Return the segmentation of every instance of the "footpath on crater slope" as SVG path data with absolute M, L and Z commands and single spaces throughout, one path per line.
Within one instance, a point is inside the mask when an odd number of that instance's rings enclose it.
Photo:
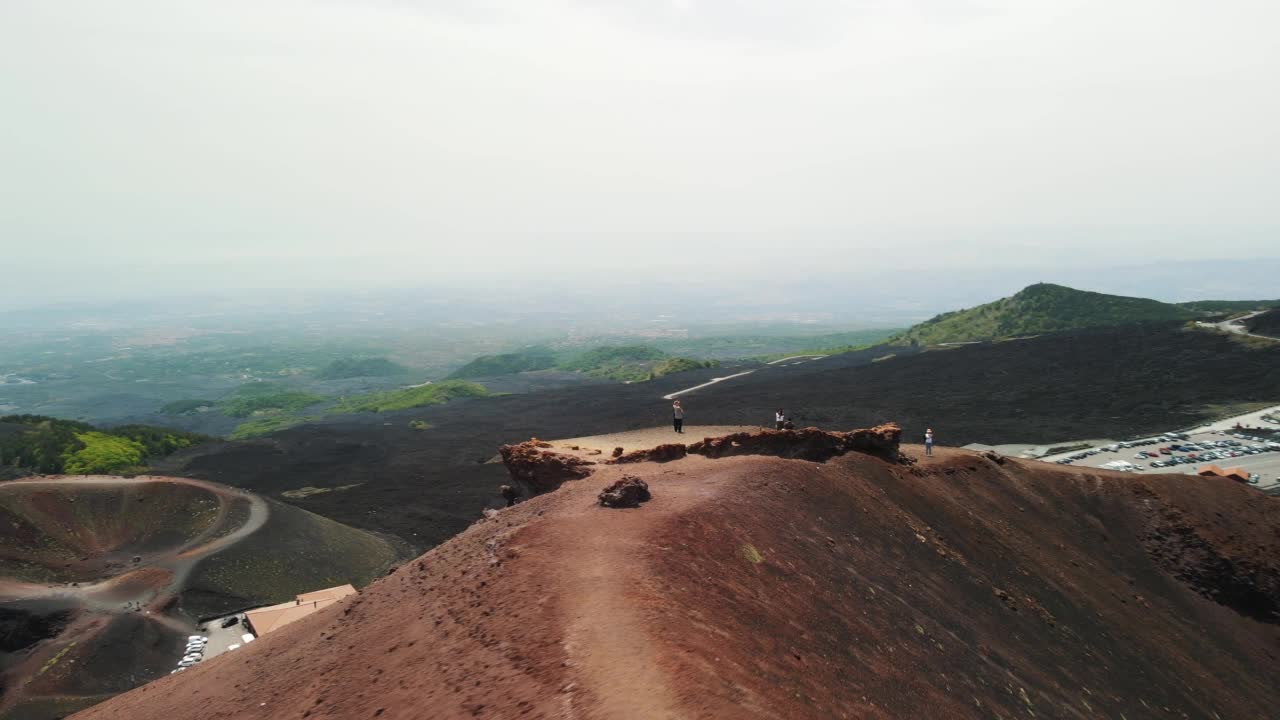
M 489 517 L 346 601 L 232 653 L 130 692 L 75 716 L 82 719 L 162 720 L 252 718 L 1005 718 L 1261 718 L 1280 708 L 1280 689 L 1269 679 L 1280 652 L 1280 502 L 1231 481 L 1184 476 L 1131 476 L 941 449 L 927 459 L 917 447 L 899 447 L 896 427 L 851 432 L 768 431 L 623 454 L 554 448 L 535 442 L 503 448 L 517 483 L 531 491 L 556 487 Z M 624 477 L 646 482 L 653 499 L 629 510 L 600 507 L 596 496 Z

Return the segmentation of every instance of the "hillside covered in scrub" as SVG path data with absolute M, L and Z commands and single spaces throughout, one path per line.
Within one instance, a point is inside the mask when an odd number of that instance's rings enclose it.
M 164 457 L 178 450 L 209 440 L 206 436 L 171 429 L 142 425 L 129 425 L 101 430 L 86 423 L 35 415 L 0 416 L 0 473 L 18 476 L 32 472 L 46 474 L 101 474 L 142 471 L 150 461 Z
M 1046 333 L 1149 322 L 1191 319 L 1200 315 L 1190 309 L 1150 299 L 1119 296 L 1078 290 L 1060 285 L 1041 283 L 1029 286 L 1012 296 L 972 308 L 945 313 L 917 325 L 890 339 L 888 343 L 930 345 L 949 343 L 998 340 Z
M 674 356 L 652 345 L 628 345 L 624 346 L 603 346 L 575 353 L 560 353 L 544 347 L 535 347 L 517 352 L 482 356 L 471 361 L 451 373 L 450 378 L 481 378 L 552 369 L 581 373 L 589 377 L 630 382 L 644 381 L 676 373 L 717 366 L 717 361 Z

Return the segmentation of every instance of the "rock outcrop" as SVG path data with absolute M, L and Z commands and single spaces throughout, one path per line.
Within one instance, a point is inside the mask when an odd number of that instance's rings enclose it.
M 608 486 L 599 494 L 598 499 L 599 504 L 606 507 L 621 508 L 634 508 L 652 498 L 647 483 L 637 477 L 625 474 L 624 477 Z
M 618 463 L 630 463 L 651 461 L 656 462 L 667 462 L 680 459 L 687 455 L 688 449 L 686 445 L 677 443 L 661 444 L 651 449 L 637 450 L 617 457 L 611 462 Z
M 688 453 L 714 458 L 742 455 L 765 455 L 821 462 L 851 451 L 857 451 L 895 461 L 899 460 L 901 429 L 896 423 L 886 423 L 870 429 L 858 429 L 847 432 L 830 432 L 812 428 L 793 430 L 765 430 L 753 433 L 738 433 L 718 438 L 708 438 L 687 447 Z
M 550 445 L 533 439 L 519 444 L 502 446 L 499 451 L 513 481 L 528 496 L 549 492 L 556 489 L 565 481 L 585 478 L 591 474 L 594 462 L 570 455 L 544 450 Z

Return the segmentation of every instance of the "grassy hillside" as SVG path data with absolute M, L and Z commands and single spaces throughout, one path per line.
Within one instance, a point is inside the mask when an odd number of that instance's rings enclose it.
M 348 358 L 336 359 L 332 361 L 316 373 L 316 378 L 322 380 L 330 380 L 363 377 L 385 377 L 407 373 L 408 369 L 385 358 Z
M 483 386 L 460 380 L 453 380 L 400 390 L 372 393 L 347 397 L 340 400 L 329 412 L 336 414 L 395 411 L 445 403 L 455 398 L 464 397 L 483 396 L 488 393 Z
M 146 425 L 129 425 L 107 430 L 99 430 L 85 423 L 35 415 L 19 415 L 0 418 L 7 429 L 0 437 L 0 466 L 39 473 L 108 474 L 137 469 L 148 461 L 163 457 L 175 451 L 210 439 L 202 435 Z
M 538 347 L 511 353 L 481 356 L 467 363 L 449 375 L 448 379 L 470 379 L 506 375 L 553 368 L 556 364 L 556 355 L 551 349 Z
M 232 395 L 218 403 L 218 408 L 226 415 L 233 417 L 244 417 L 267 412 L 294 412 L 325 401 L 326 397 L 303 391 L 289 389 L 269 383 L 254 383 L 240 386 Z
M 1012 296 L 970 309 L 945 313 L 913 327 L 888 341 L 893 344 L 932 344 L 1003 339 L 1052 332 L 1124 325 L 1143 322 L 1183 320 L 1195 317 L 1196 313 L 1186 308 L 1149 299 L 1118 296 L 1078 290 L 1062 286 L 1043 283 L 1030 286 Z
M 643 381 L 673 373 L 716 366 L 718 362 L 675 357 L 652 345 L 629 345 L 625 346 L 602 346 L 579 353 L 559 356 L 553 351 L 544 347 L 532 348 L 520 352 L 478 357 L 448 376 L 452 378 L 494 377 L 532 371 L 552 369 L 583 373 L 588 376 L 630 382 Z
M 1239 301 L 1217 300 L 1208 300 L 1177 303 L 1177 306 L 1200 313 L 1213 314 L 1219 314 L 1239 312 L 1247 312 L 1280 307 L 1280 299 L 1274 300 L 1243 300 Z

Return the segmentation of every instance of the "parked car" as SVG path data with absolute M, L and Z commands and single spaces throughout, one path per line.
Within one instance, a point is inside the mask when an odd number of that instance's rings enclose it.
M 232 616 L 223 620 L 221 624 L 221 628 L 226 628 L 231 627 L 240 623 L 240 619 L 239 616 Z

